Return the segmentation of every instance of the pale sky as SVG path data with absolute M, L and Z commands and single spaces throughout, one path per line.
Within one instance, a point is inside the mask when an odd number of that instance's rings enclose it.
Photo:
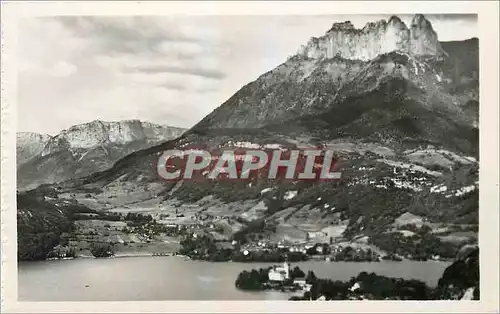
M 18 131 L 46 133 L 54 135 L 70 126 L 98 119 L 108 121 L 135 119 L 161 124 L 189 128 L 211 112 L 246 84 L 285 61 L 312 37 L 321 37 L 336 22 L 349 20 L 359 29 L 368 22 L 391 17 L 378 15 L 330 15 L 326 16 L 233 16 L 97 17 L 50 17 L 25 19 L 20 23 L 18 54 Z M 476 15 L 426 15 L 433 25 L 441 41 L 462 40 L 478 36 Z M 412 16 L 400 15 L 401 19 L 409 26 Z

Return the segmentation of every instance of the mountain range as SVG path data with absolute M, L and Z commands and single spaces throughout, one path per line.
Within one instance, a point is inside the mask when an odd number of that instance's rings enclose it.
M 135 151 L 153 146 L 163 141 L 173 139 L 181 135 L 186 129 L 167 126 L 163 126 L 137 120 L 130 120 L 115 122 L 108 122 L 96 120 L 85 124 L 76 125 L 53 136 L 42 134 L 23 132 L 17 133 L 17 177 L 18 189 L 24 190 L 37 187 L 42 184 L 51 184 L 89 175 L 95 172 L 104 170 L 112 166 L 115 161 Z
M 58 195 L 51 203 L 61 206 L 64 199 L 70 198 L 89 208 L 101 211 L 123 208 L 142 210 L 161 215 L 184 209 L 187 218 L 195 207 L 197 214 L 209 215 L 215 224 L 228 218 L 231 226 L 225 233 L 230 239 L 235 230 L 248 230 L 252 221 L 276 222 L 277 228 L 269 237 L 274 241 L 300 241 L 314 236 L 320 242 L 333 237 L 374 247 L 389 252 L 412 258 L 427 254 L 452 258 L 461 245 L 477 241 L 479 196 L 478 192 L 479 114 L 479 40 L 475 38 L 452 42 L 441 42 L 429 21 L 422 14 L 416 14 L 409 27 L 397 17 L 370 23 L 361 29 L 355 29 L 351 22 L 335 23 L 322 37 L 314 37 L 283 63 L 246 85 L 192 128 L 176 138 L 127 155 L 105 170 L 70 180 L 32 193 Z M 164 150 L 197 147 L 211 149 L 264 146 L 269 144 L 289 148 L 323 145 L 337 153 L 337 169 L 342 172 L 342 179 L 335 182 L 279 182 L 256 178 L 235 182 L 165 182 L 159 179 L 153 166 Z M 27 206 L 21 206 L 18 213 L 25 223 L 34 210 Z M 424 226 L 432 228 L 432 235 L 416 232 Z M 40 151 L 39 144 L 29 151 Z

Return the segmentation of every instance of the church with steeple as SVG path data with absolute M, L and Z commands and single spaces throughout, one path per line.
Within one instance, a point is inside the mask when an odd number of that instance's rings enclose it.
M 286 280 L 290 278 L 290 264 L 286 261 L 285 261 L 282 266 L 274 266 L 269 270 L 268 277 L 269 277 L 269 281 L 277 281 L 281 282 Z

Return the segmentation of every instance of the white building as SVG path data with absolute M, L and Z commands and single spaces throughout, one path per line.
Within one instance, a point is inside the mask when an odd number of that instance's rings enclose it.
M 361 287 L 359 283 L 360 282 L 356 282 L 353 286 L 348 289 L 352 292 L 353 292 L 357 290 Z
M 281 281 L 279 282 L 286 280 L 290 278 L 290 264 L 286 262 L 284 262 L 283 266 L 279 267 L 280 266 L 275 266 L 269 270 L 268 276 L 270 281 Z

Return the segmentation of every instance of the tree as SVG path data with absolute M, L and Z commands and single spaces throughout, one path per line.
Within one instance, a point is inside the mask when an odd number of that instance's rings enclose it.
M 322 251 L 324 255 L 327 255 L 331 253 L 331 249 L 329 245 L 325 243 L 322 246 Z
M 424 235 L 432 232 L 432 228 L 427 225 L 422 225 L 419 230 L 418 233 L 422 235 Z
M 70 257 L 75 258 L 76 256 L 76 249 L 74 248 L 69 248 L 66 254 L 66 257 Z
M 315 283 L 317 280 L 317 278 L 313 271 L 308 271 L 306 278 L 306 283 L 311 284 Z
M 100 244 L 92 243 L 90 247 L 90 250 L 93 256 L 97 258 L 108 257 L 113 255 L 112 249 L 110 245 L 106 244 Z
M 296 278 L 300 278 L 305 277 L 305 273 L 297 266 L 291 271 L 290 276 L 290 277 L 294 279 Z
M 239 289 L 246 290 L 260 290 L 264 289 L 262 285 L 268 281 L 268 273 L 269 269 L 261 268 L 257 270 L 253 269 L 250 271 L 244 271 L 239 274 L 235 282 L 235 286 Z

